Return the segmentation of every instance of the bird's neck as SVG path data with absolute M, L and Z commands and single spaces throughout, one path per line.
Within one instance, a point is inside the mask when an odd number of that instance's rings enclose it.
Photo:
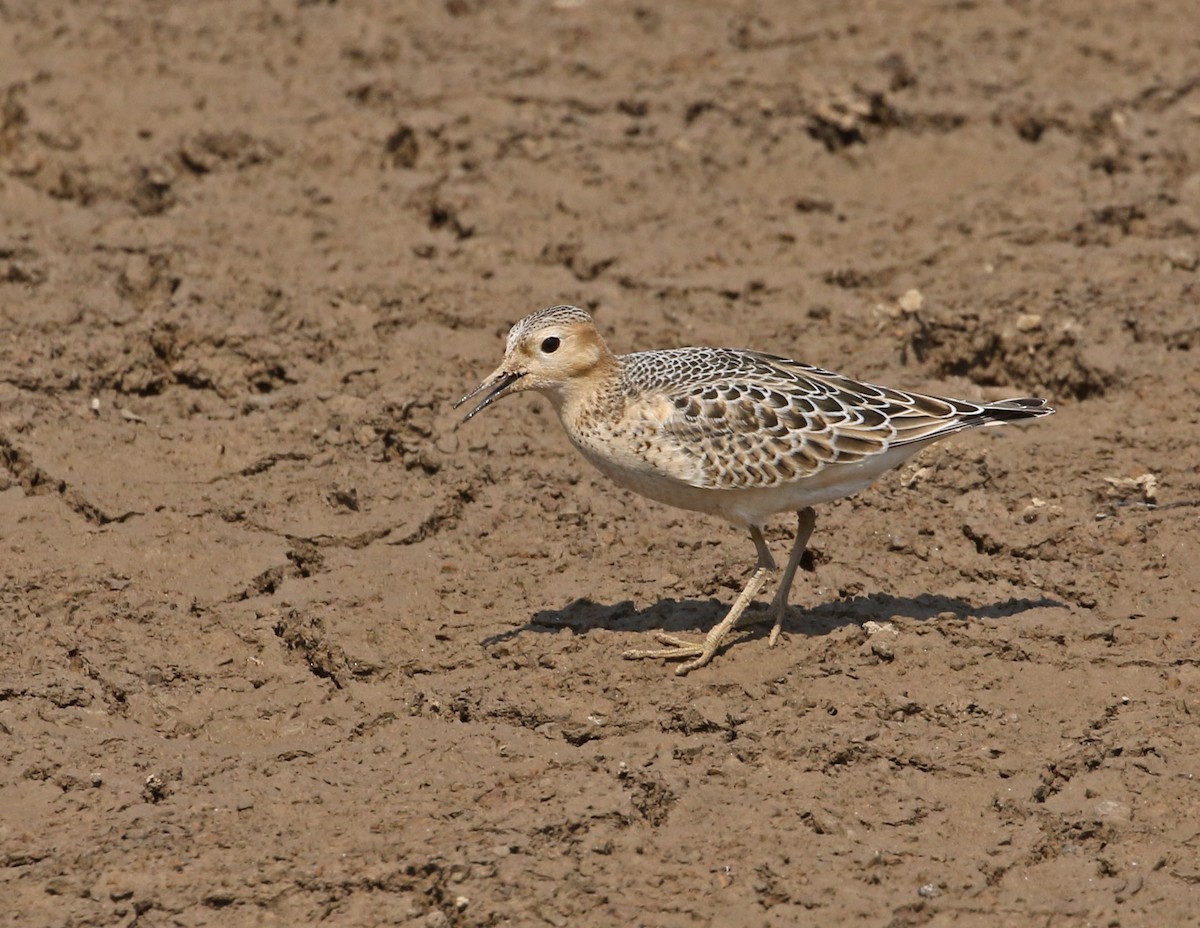
M 626 398 L 622 387 L 620 359 L 608 353 L 591 369 L 584 374 L 577 376 L 557 390 L 550 397 L 564 425 L 569 429 L 584 422 L 600 423 L 618 420 L 625 409 Z

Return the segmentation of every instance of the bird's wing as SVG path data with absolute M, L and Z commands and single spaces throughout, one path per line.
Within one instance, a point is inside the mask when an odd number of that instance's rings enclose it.
M 830 466 L 855 463 L 899 445 L 927 441 L 982 422 L 987 407 L 969 402 L 906 392 L 864 383 L 796 361 L 755 352 L 729 349 L 691 348 L 626 355 L 623 360 L 631 417 L 658 466 L 694 486 L 718 488 L 773 487 L 810 477 Z

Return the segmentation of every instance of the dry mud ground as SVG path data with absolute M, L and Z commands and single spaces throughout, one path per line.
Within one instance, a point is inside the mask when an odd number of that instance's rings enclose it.
M 1200 675 L 1197 625 L 1200 421 L 1200 42 L 1193 1 L 1117 3 L 822 3 L 388 2 L 87 3 L 0 0 L 0 906 L 8 925 L 921 925 L 1194 925 L 1200 905 Z M 726 525 L 617 492 L 572 453 L 544 399 L 511 398 L 460 430 L 448 404 L 497 364 L 507 326 L 534 308 L 563 300 L 590 307 L 616 349 L 723 343 L 774 350 L 880 382 L 978 397 L 1044 393 L 1060 411 L 1047 421 L 948 440 L 857 498 L 824 508 L 780 647 L 753 631 L 693 676 L 618 656 L 664 629 L 700 634 L 721 615 L 753 563 L 750 541 Z M 769 536 L 782 552 L 793 524 L 782 517 Z

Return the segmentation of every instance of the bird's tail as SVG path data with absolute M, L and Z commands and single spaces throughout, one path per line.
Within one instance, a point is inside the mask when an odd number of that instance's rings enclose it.
M 1056 412 L 1044 398 L 1023 397 L 1003 400 L 993 403 L 984 404 L 978 413 L 963 420 L 963 424 L 968 427 L 994 425 L 1009 422 L 1046 416 Z
M 962 431 L 978 427 L 995 426 L 1010 422 L 1043 417 L 1055 412 L 1042 398 L 1014 398 L 992 403 L 981 403 L 906 393 L 912 407 L 911 414 L 894 417 L 893 424 L 896 428 L 896 435 L 890 445 L 923 444 Z

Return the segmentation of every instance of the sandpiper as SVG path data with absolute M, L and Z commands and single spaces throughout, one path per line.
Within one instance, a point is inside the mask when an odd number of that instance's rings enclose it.
M 536 311 L 511 327 L 502 364 L 454 407 L 484 393 L 464 422 L 504 395 L 536 389 L 550 400 L 569 438 L 582 455 L 618 485 L 668 505 L 716 515 L 749 531 L 758 555 L 755 570 L 723 619 L 699 643 L 662 632 L 655 635 L 664 648 L 625 651 L 625 658 L 685 659 L 675 672 L 683 675 L 710 662 L 733 629 L 771 619 L 770 646 L 778 640 L 793 579 L 816 520 L 813 506 L 858 492 L 929 444 L 958 431 L 1050 415 L 1053 411 L 1042 398 L 1020 398 L 984 403 L 920 394 L 865 383 L 797 361 L 749 350 L 696 347 L 613 355 L 587 311 L 563 304 Z M 742 616 L 776 566 L 761 529 L 772 514 L 797 512 L 798 532 L 777 592 L 765 616 Z

